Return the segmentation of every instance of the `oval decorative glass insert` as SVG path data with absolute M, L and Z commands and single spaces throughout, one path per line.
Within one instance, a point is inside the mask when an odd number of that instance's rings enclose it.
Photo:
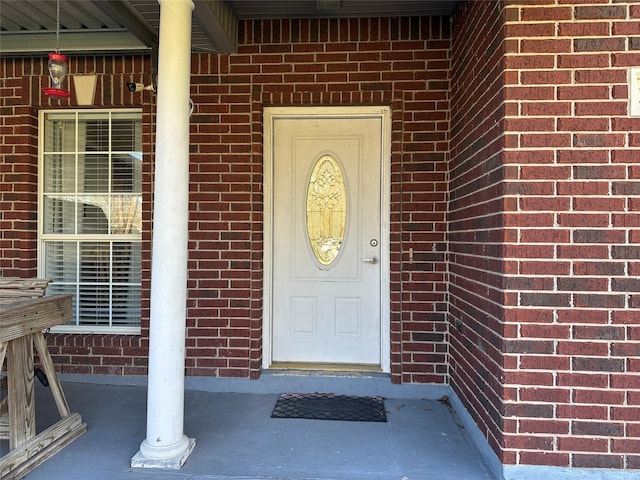
M 314 256 L 321 265 L 328 266 L 335 260 L 339 253 L 343 242 L 346 228 L 347 214 L 346 187 L 341 167 L 333 156 L 327 154 L 320 157 L 316 162 L 312 170 L 308 184 L 306 204 L 307 234 Z

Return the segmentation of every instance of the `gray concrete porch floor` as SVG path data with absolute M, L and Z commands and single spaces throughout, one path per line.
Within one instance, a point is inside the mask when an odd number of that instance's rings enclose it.
M 494 478 L 471 442 L 457 416 L 447 403 L 438 400 L 439 390 L 422 390 L 416 386 L 392 386 L 387 378 L 362 379 L 356 376 L 337 381 L 324 378 L 270 378 L 235 382 L 188 383 L 185 393 L 185 434 L 197 440 L 194 450 L 181 470 L 131 469 L 130 461 L 145 437 L 146 421 L 146 387 L 142 385 L 114 385 L 63 380 L 63 387 L 72 411 L 79 412 L 87 424 L 87 432 L 25 477 L 29 480 L 207 480 L 228 479 L 333 480 L 490 480 Z M 302 391 L 384 396 L 388 423 L 374 423 L 270 418 L 279 393 L 305 393 Z M 57 412 L 49 391 L 38 385 L 36 396 L 38 431 L 57 421 Z M 3 455 L 8 448 L 5 440 L 2 445 Z

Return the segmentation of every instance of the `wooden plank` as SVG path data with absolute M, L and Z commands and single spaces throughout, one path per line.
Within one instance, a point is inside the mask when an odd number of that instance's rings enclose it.
M 35 298 L 44 296 L 45 290 L 41 288 L 37 289 L 33 288 L 27 289 L 14 289 L 4 288 L 0 287 L 0 298 L 4 298 L 11 299 L 9 298 L 14 297 L 18 300 L 23 297 L 28 298 Z
M 0 402 L 0 439 L 9 439 L 9 428 L 8 405 L 8 396 L 5 396 Z M 5 359 L 8 346 L 8 342 L 2 342 L 0 345 L 0 369 L 1 371 Z
M 13 288 L 8 288 L 4 286 L 0 286 L 0 297 L 13 297 L 11 296 L 33 298 L 43 296 L 45 289 L 43 288 L 31 288 L 27 289 Z
M 9 440 L 9 427 L 8 404 L 8 396 L 5 396 L 0 402 L 0 439 L 5 440 Z M 2 364 L 0 361 L 0 367 Z
M 61 417 L 68 416 L 70 413 L 67 401 L 61 386 L 50 355 L 46 343 L 46 341 L 42 332 L 36 332 L 33 336 L 34 344 L 39 355 L 44 372 L 47 377 L 59 412 Z
M 0 290 L 8 289 L 25 290 L 41 289 L 45 289 L 50 281 L 50 279 L 27 278 L 9 277 L 0 277 Z
M 68 322 L 72 316 L 72 295 L 54 295 L 46 297 L 9 304 L 0 308 L 0 342 L 4 342 L 54 326 Z
M 21 301 L 25 299 L 41 297 L 45 295 L 46 288 L 50 280 L 48 279 L 29 279 L 0 277 L 0 305 Z
M 34 436 L 36 432 L 35 425 L 35 392 L 34 387 L 33 344 L 31 334 L 13 340 L 9 343 L 7 360 L 8 386 L 9 438 L 10 449 L 14 449 Z
M 29 279 L 0 277 L 0 304 L 5 304 L 10 303 L 28 298 L 35 298 L 44 296 L 47 286 L 50 281 L 49 279 L 43 279 L 31 278 Z
M 4 295 L 3 289 L 4 290 L 35 291 L 35 292 L 44 291 L 51 280 L 47 278 L 28 278 L 6 277 L 0 277 L 0 295 Z
M 20 479 L 81 435 L 86 432 L 86 424 L 82 423 L 82 418 L 78 413 L 74 413 L 62 419 L 27 442 L 0 458 L 0 480 L 15 480 Z
M 0 400 L 0 439 L 9 439 L 9 428 L 8 405 L 8 396 L 6 396 Z M 8 342 L 2 342 L 0 345 L 0 372 L 1 370 L 5 359 L 8 346 Z
M 1 370 L 4 363 L 5 358 L 8 346 L 8 342 L 1 342 L 0 345 L 0 370 Z

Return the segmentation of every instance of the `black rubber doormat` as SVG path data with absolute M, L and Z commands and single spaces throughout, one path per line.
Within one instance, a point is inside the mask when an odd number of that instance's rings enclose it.
M 379 397 L 365 397 L 338 395 L 327 393 L 299 394 L 286 393 L 280 395 L 272 413 L 271 418 L 292 418 L 370 422 L 387 422 L 384 400 Z

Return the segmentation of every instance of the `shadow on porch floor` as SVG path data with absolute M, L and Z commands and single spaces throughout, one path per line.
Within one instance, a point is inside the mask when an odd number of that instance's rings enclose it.
M 468 441 L 460 424 L 447 406 L 438 400 L 423 399 L 412 395 L 408 398 L 385 398 L 388 423 L 373 423 L 288 419 L 271 419 L 270 414 L 279 395 L 272 393 L 224 393 L 190 390 L 185 391 L 185 434 L 196 439 L 196 447 L 181 470 L 131 469 L 130 461 L 146 434 L 146 387 L 136 386 L 62 382 L 72 411 L 80 412 L 89 431 L 28 475 L 26 480 L 212 480 L 216 479 L 359 480 L 494 480 L 477 452 Z M 37 393 L 39 431 L 55 421 L 57 413 L 49 392 L 38 386 Z M 3 442 L 2 453 L 9 447 Z

